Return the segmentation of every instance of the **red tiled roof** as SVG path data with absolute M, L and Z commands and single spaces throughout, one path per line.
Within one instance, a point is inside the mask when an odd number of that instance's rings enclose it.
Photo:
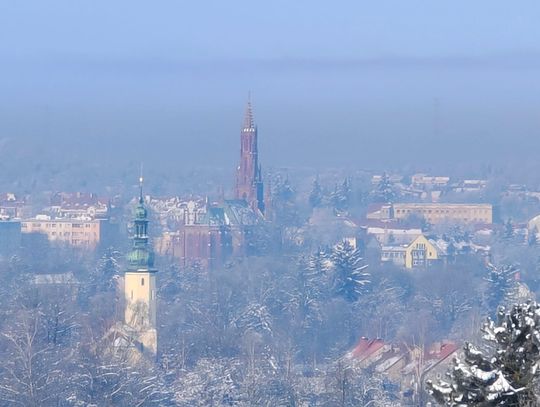
M 452 343 L 445 343 L 440 346 L 440 348 L 435 351 L 430 351 L 426 352 L 425 357 L 426 361 L 428 359 L 433 359 L 441 361 L 445 359 L 458 350 L 459 347 L 456 344 Z
M 366 359 L 378 350 L 382 348 L 384 344 L 383 340 L 379 339 L 369 340 L 368 338 L 362 337 L 358 343 L 353 349 L 350 354 L 352 358 L 357 359 L 355 360 L 361 361 Z

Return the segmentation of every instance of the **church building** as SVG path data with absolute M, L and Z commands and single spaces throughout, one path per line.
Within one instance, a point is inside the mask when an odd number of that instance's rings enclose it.
M 133 224 L 134 234 L 132 238 L 133 242 L 132 248 L 127 257 L 127 268 L 124 274 L 124 292 L 125 300 L 124 327 L 126 332 L 131 338 L 131 342 L 137 346 L 140 352 L 151 357 L 155 357 L 157 353 L 157 325 L 156 274 L 157 270 L 154 266 L 154 254 L 149 243 L 147 210 L 145 206 L 142 191 L 142 176 L 140 182 L 140 194 L 138 204 L 135 209 Z

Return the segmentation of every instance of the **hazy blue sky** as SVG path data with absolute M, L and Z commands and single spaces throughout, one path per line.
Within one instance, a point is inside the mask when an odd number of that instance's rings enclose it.
M 252 90 L 264 164 L 271 165 L 300 165 L 355 164 L 366 167 L 380 165 L 398 157 L 399 163 L 464 159 L 478 155 L 483 161 L 506 154 L 532 153 L 540 148 L 540 3 L 536 1 L 345 1 L 136 1 L 132 0 L 48 1 L 0 0 L 0 138 L 41 138 L 53 145 L 60 140 L 67 150 L 93 146 L 117 156 L 120 146 L 131 140 L 130 147 L 153 144 L 149 154 L 182 161 L 186 166 L 236 163 L 239 126 L 247 93 Z M 428 152 L 437 154 L 436 146 L 459 155 L 427 157 Z

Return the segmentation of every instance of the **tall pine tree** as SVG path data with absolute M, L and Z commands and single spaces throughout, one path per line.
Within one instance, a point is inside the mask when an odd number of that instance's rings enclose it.
M 449 406 L 479 406 L 483 407 L 506 406 L 538 406 L 540 401 L 534 392 L 538 385 L 540 356 L 540 306 L 535 302 L 529 302 L 524 304 L 514 305 L 509 312 L 502 307 L 498 310 L 497 321 L 489 319 L 482 328 L 483 337 L 487 345 L 481 349 L 469 343 L 465 345 L 463 359 L 456 358 L 452 369 L 448 372 L 446 380 L 440 380 L 436 383 L 429 380 L 426 384 L 429 392 L 440 405 Z
M 520 270 L 514 265 L 504 265 L 496 266 L 490 263 L 487 268 L 488 273 L 485 279 L 488 282 L 489 286 L 486 297 L 486 304 L 488 309 L 495 310 L 500 305 L 505 305 L 512 302 L 515 297 L 517 286 L 516 275 Z
M 321 206 L 323 199 L 323 191 L 319 181 L 319 180 L 318 176 L 313 182 L 312 190 L 309 196 L 309 203 L 312 208 L 315 208 Z
M 377 187 L 377 194 L 379 199 L 383 202 L 390 203 L 394 201 L 396 196 L 393 185 L 386 171 L 382 176 Z
M 354 302 L 358 300 L 363 291 L 370 281 L 370 275 L 366 270 L 368 265 L 363 265 L 363 260 L 358 250 L 353 247 L 348 241 L 344 241 L 335 246 L 331 257 L 333 265 L 332 286 L 334 294 L 341 297 L 350 302 Z

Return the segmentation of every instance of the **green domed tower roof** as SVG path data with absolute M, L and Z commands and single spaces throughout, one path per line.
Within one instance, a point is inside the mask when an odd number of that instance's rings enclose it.
M 134 224 L 133 246 L 131 250 L 127 255 L 128 271 L 155 271 L 154 266 L 154 254 L 149 244 L 148 231 L 148 213 L 145 207 L 142 191 L 142 185 L 143 179 L 141 176 L 140 181 L 140 194 L 137 206 L 134 211 L 134 215 L 133 226 Z
M 142 198 L 139 198 L 139 201 L 137 206 L 134 212 L 135 217 L 136 221 L 138 219 L 143 220 L 147 218 L 147 211 L 144 205 Z

